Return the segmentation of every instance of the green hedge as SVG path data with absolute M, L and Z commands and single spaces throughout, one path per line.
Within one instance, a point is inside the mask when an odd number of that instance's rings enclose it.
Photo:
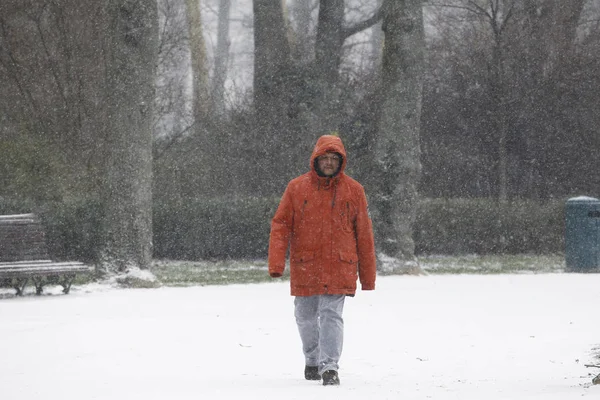
M 547 202 L 543 204 L 527 201 L 513 202 L 503 206 L 491 200 L 437 199 L 422 201 L 419 206 L 414 235 L 417 254 L 514 254 L 527 253 L 554 254 L 564 252 L 564 201 Z M 164 259 L 206 260 L 215 259 L 265 258 L 267 254 L 270 222 L 280 199 L 245 198 L 196 199 L 184 202 L 156 202 L 154 209 L 154 257 Z M 35 212 L 41 216 L 45 224 L 50 253 L 54 259 L 93 261 L 96 257 L 100 240 L 101 209 L 98 201 L 93 200 L 50 203 L 39 206 L 26 202 L 0 199 L 0 214 Z
M 67 203 L 55 203 L 47 204 L 42 213 L 42 217 L 46 230 L 46 235 L 49 251 L 55 259 L 66 260 L 77 260 L 91 263 L 95 261 L 99 252 L 99 246 L 101 242 L 101 232 L 102 210 L 99 200 L 91 199 L 86 201 L 80 200 Z
M 419 206 L 414 232 L 414 236 L 417 254 L 448 254 L 452 255 L 469 254 L 496 254 L 505 253 L 512 254 L 529 253 L 556 254 L 564 251 L 564 201 L 556 201 L 541 203 L 530 201 L 517 201 L 502 205 L 492 200 L 478 199 L 469 200 L 463 199 L 436 199 L 422 201 Z
M 178 204 L 174 203 L 155 204 L 154 213 L 154 257 L 159 258 L 192 260 L 234 258 L 263 258 L 267 255 L 270 221 L 278 204 L 278 199 L 244 198 L 199 199 Z

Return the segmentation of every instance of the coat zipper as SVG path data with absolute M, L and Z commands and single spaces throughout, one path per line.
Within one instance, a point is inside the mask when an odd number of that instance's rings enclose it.
M 333 187 L 333 193 L 332 206 L 332 210 L 334 209 L 335 205 L 336 198 L 337 192 L 337 186 L 334 182 Z
M 350 227 L 350 216 L 349 209 L 350 207 L 349 202 L 346 202 L 346 218 L 347 226 Z
M 303 221 L 303 219 L 305 208 L 308 202 L 308 200 L 306 199 L 304 199 L 304 202 L 302 206 L 301 213 L 301 221 Z

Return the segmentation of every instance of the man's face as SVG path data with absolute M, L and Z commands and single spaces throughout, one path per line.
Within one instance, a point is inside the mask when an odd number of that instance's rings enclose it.
M 338 170 L 340 163 L 340 156 L 335 153 L 327 153 L 317 158 L 319 168 L 322 173 L 327 176 L 332 176 Z

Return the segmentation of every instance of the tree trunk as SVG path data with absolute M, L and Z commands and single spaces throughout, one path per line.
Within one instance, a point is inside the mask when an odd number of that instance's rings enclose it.
M 250 142 L 247 154 L 252 154 L 253 159 L 248 161 L 254 163 L 252 173 L 256 177 L 261 177 L 252 183 L 256 191 L 263 194 L 281 192 L 284 187 L 286 179 L 282 173 L 273 175 L 273 171 L 282 160 L 273 160 L 273 154 L 284 154 L 288 167 L 295 165 L 293 147 L 296 139 L 291 133 L 290 121 L 288 113 L 291 96 L 288 79 L 291 62 L 289 45 L 281 0 L 253 0 L 254 23 L 254 79 L 253 83 L 255 115 L 259 128 Z M 266 175 L 270 178 L 265 180 Z
M 186 4 L 188 28 L 192 70 L 193 104 L 193 115 L 195 123 L 195 131 L 198 132 L 199 122 L 207 114 L 208 86 L 208 81 L 206 67 L 206 53 L 205 44 L 202 32 L 202 24 L 199 0 L 186 0 Z
M 212 92 L 213 106 L 215 110 L 218 114 L 223 114 L 225 107 L 225 100 L 224 96 L 225 90 L 225 83 L 227 76 L 227 72 L 230 42 L 229 35 L 229 20 L 231 0 L 220 0 L 219 4 L 218 19 L 217 45 L 215 54 L 213 82 Z
M 154 96 L 154 87 L 158 37 L 157 24 L 157 5 L 155 0 L 111 0 L 106 2 L 106 15 L 108 23 L 106 35 L 107 116 L 105 128 L 109 142 L 106 155 L 106 174 L 104 190 L 104 243 L 101 263 L 104 270 L 112 272 L 125 271 L 131 267 L 148 268 L 152 258 L 152 116 Z
M 384 38 L 383 37 L 383 33 L 381 28 L 381 24 L 376 24 L 371 29 L 371 39 L 370 37 L 371 45 L 371 56 L 372 60 L 373 70 L 379 69 L 381 64 L 381 56 L 383 45 Z M 378 8 L 382 8 L 381 7 L 383 0 L 377 0 Z
M 254 42 L 255 46 L 254 65 L 254 105 L 259 118 L 266 120 L 284 117 L 286 108 L 281 100 L 285 91 L 284 76 L 290 64 L 290 48 L 287 40 L 286 29 L 283 15 L 282 2 L 278 0 L 253 0 L 254 22 Z
M 344 0 L 321 0 L 319 9 L 317 33 L 315 47 L 315 61 L 316 75 L 319 96 L 315 102 L 317 119 L 316 123 L 311 132 L 313 137 L 309 139 L 313 142 L 318 136 L 338 130 L 340 122 L 340 109 L 338 79 L 339 81 L 339 68 L 342 54 L 342 46 L 345 39 L 343 35 L 344 9 Z
M 527 38 L 526 42 L 528 59 L 528 92 L 533 94 L 528 96 L 523 119 L 528 121 L 528 149 L 533 171 L 535 176 L 527 193 L 528 197 L 547 199 L 551 190 L 549 182 L 555 179 L 555 173 L 544 167 L 552 163 L 552 156 L 556 150 L 556 143 L 564 142 L 554 129 L 548 127 L 557 116 L 555 109 L 556 99 L 563 98 L 565 90 L 570 91 L 563 83 L 572 60 L 577 58 L 576 53 L 577 29 L 586 1 L 582 0 L 563 1 L 557 0 L 546 0 L 541 3 L 534 0 L 524 0 L 524 14 Z
M 412 229 L 415 218 L 418 199 L 417 189 L 421 172 L 419 135 L 424 69 L 424 30 L 421 0 L 408 0 L 404 1 L 384 0 L 383 7 L 383 29 L 385 37 L 380 94 L 381 105 L 375 142 L 374 159 L 378 191 L 374 195 L 376 231 L 380 252 L 379 266 L 382 271 L 396 273 L 418 273 L 420 268 L 414 254 L 414 242 L 412 236 Z
M 302 62 L 307 62 L 313 59 L 313 49 L 310 38 L 312 17 L 313 0 L 295 0 L 292 4 L 291 13 L 295 22 L 294 49 L 294 58 Z
M 506 108 L 507 98 L 505 86 L 505 75 L 503 62 L 502 42 L 501 29 L 494 29 L 494 32 L 498 32 L 495 38 L 494 46 L 492 50 L 490 90 L 494 108 L 493 117 L 496 132 L 495 137 L 497 138 L 498 150 L 497 154 L 498 200 L 501 203 L 506 203 L 508 199 L 508 161 L 507 138 L 507 122 L 508 114 Z
M 574 55 L 577 36 L 577 29 L 583 9 L 585 4 L 585 0 L 571 0 L 567 2 L 557 0 L 553 0 L 552 3 L 553 20 L 551 29 L 552 29 L 550 42 L 553 47 L 553 51 L 551 55 L 556 61 L 556 67 L 559 71 L 559 77 L 564 71 L 564 67 Z

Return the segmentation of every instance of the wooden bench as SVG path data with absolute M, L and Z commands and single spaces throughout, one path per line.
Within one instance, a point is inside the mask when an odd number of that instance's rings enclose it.
M 44 230 L 41 222 L 35 214 L 18 214 L 16 215 L 0 215 L 0 285 L 4 287 L 8 286 L 13 287 L 18 295 L 22 295 L 26 285 L 31 280 L 34 284 L 38 295 L 42 294 L 44 284 L 60 284 L 65 294 L 69 293 L 73 281 L 77 273 L 89 273 L 94 270 L 93 266 L 89 266 L 79 262 L 53 262 L 48 256 Z

